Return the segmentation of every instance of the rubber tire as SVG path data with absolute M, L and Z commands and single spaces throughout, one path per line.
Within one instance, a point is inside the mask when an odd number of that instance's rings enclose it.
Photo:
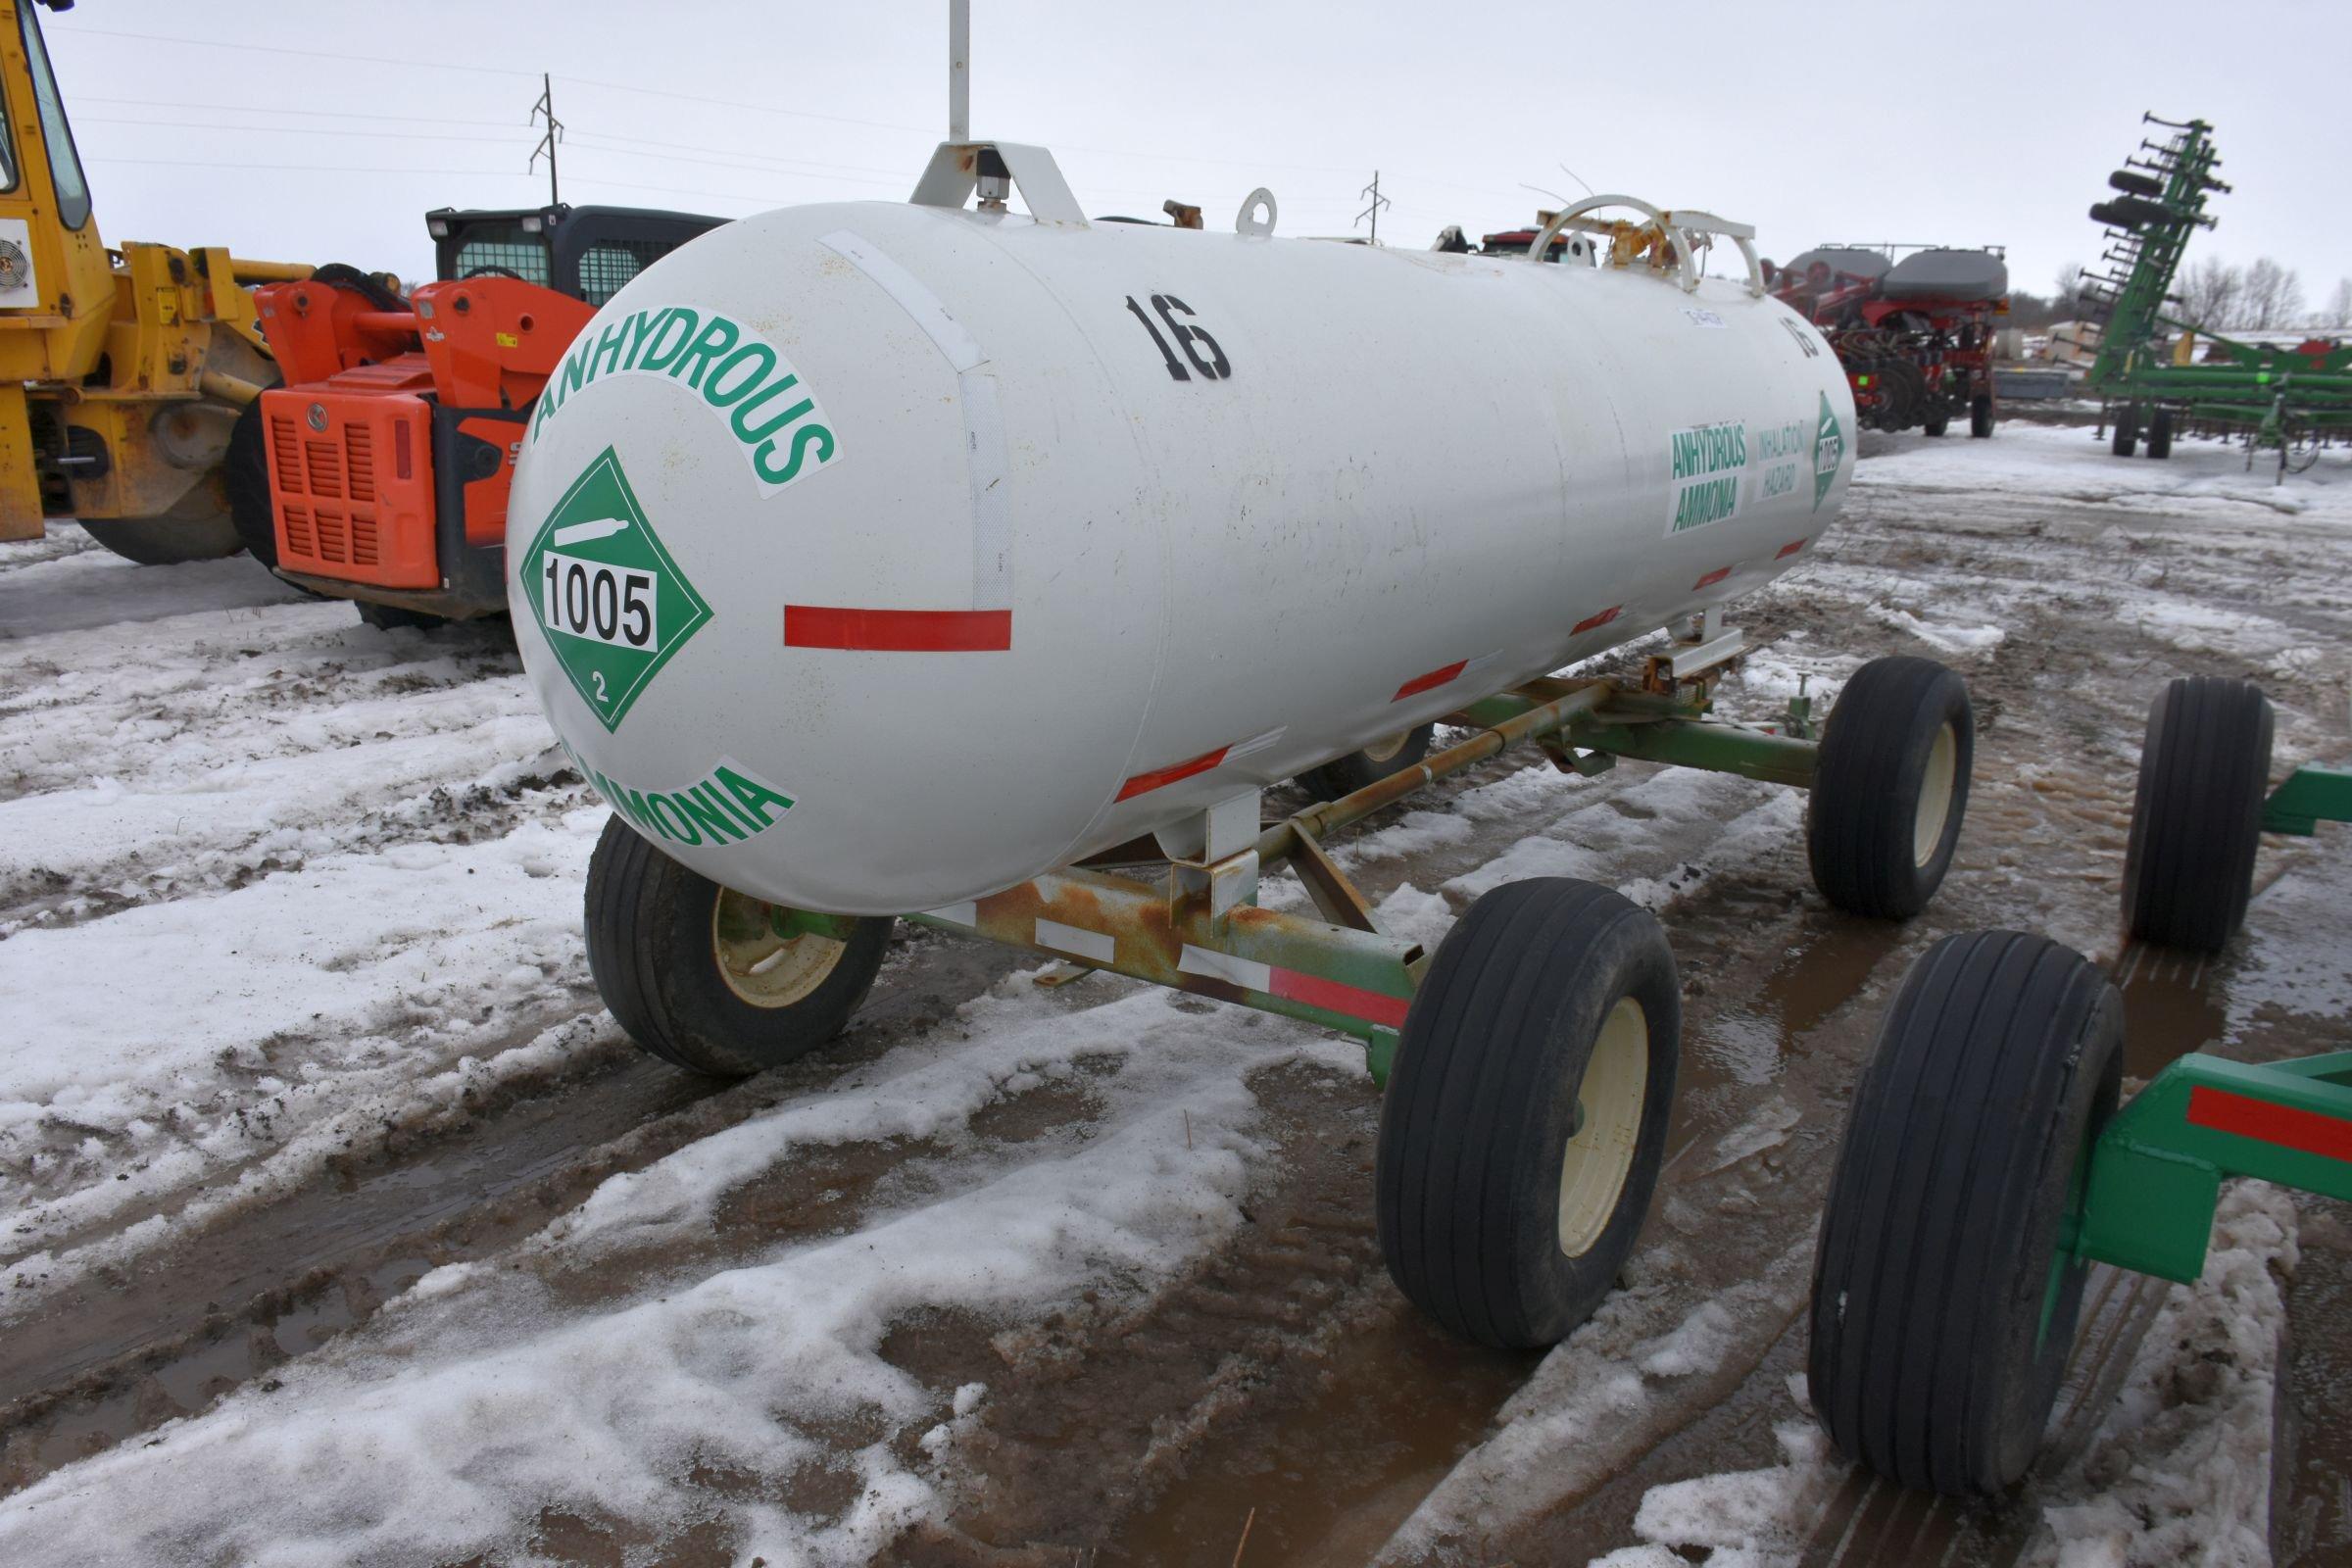
M 1933 438 L 1941 438 L 1947 434 L 1950 416 L 1947 413 L 1923 422 L 1922 429 L 1924 435 Z
M 235 556 L 243 546 L 227 516 L 182 519 L 169 517 L 79 519 L 85 532 L 112 553 L 141 565 L 172 565 Z
M 1423 724 L 1408 732 L 1405 742 L 1394 756 L 1377 761 L 1362 751 L 1348 754 L 1298 775 L 1298 782 L 1319 801 L 1334 801 L 1375 782 L 1419 764 L 1429 752 L 1435 724 Z
M 1934 660 L 1895 655 L 1861 665 L 1839 693 L 1821 741 L 1807 813 L 1808 852 L 1813 880 L 1826 901 L 1847 912 L 1877 918 L 1908 918 L 1926 907 L 1947 871 L 1965 815 L 1973 764 L 1973 713 L 1965 683 L 1957 673 Z M 1947 721 L 1954 726 L 1955 765 L 1951 800 L 1938 845 L 1924 865 L 1918 861 L 1913 844 L 1918 804 L 1936 734 Z
M 833 970 L 808 996 L 784 1007 L 759 1007 L 738 997 L 721 976 L 711 947 L 711 921 L 720 886 L 671 859 L 615 814 L 609 819 L 591 858 L 585 898 L 587 951 L 592 975 L 606 1005 L 638 1048 L 676 1066 L 716 1077 L 742 1077 L 801 1058 L 838 1035 L 868 992 L 883 958 L 896 920 L 886 917 L 860 919 Z
M 1680 986 L 1672 954 L 1656 919 L 1609 888 L 1570 879 L 1532 879 L 1505 885 L 1480 897 L 1441 945 L 1406 1016 L 1383 1103 L 1375 1174 L 1377 1225 L 1388 1272 L 1403 1295 L 1443 1326 L 1467 1339 L 1502 1348 L 1555 1345 L 1589 1317 L 1610 1291 L 1642 1229 L 1661 1166 L 1679 1055 Z M 1558 1234 L 1559 1186 L 1582 1080 L 1601 1023 L 1627 995 L 1640 1001 L 1648 1026 L 1647 1068 L 1632 1161 L 1604 1226 L 1579 1257 L 1564 1255 Z
M 2125 405 L 2116 419 L 2111 444 L 2112 455 L 2121 458 L 2131 458 L 2133 454 L 2137 443 L 2139 414 L 2138 405 L 2133 403 Z
M 273 572 L 278 563 L 276 523 L 268 468 L 268 446 L 261 402 L 258 397 L 238 414 L 222 461 L 222 475 L 233 526 L 246 552 Z
M 2243 922 L 2250 897 L 2272 757 L 2276 715 L 2269 701 L 2253 682 L 2208 676 L 2175 678 L 2150 706 L 2125 864 L 2122 906 L 2130 935 L 2150 944 L 2208 952 L 2220 951 Z
M 1887 1011 L 1856 1091 L 1823 1213 L 1813 1283 L 1808 1369 L 1812 1404 L 1836 1446 L 1850 1458 L 1896 1483 L 1955 1495 L 1996 1494 L 2026 1473 L 2043 1432 L 2069 1356 L 2087 1269 L 2080 1260 L 2064 1269 L 2044 1336 L 2041 1313 L 2088 1148 L 2117 1106 L 2122 1081 L 2122 1003 L 2102 973 L 2079 953 L 2035 935 L 1982 930 L 1944 938 L 1913 964 Z
M 2149 459 L 2161 461 L 2169 459 L 2173 436 L 2173 409 L 2161 406 L 2152 415 L 2146 435 L 2146 455 Z
M 1971 437 L 1975 439 L 1989 439 L 1994 433 L 1994 411 L 1992 399 L 1989 394 L 1980 393 L 1971 400 Z

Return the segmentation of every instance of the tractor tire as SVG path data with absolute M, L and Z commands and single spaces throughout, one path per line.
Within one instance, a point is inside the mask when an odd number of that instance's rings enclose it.
M 1991 396 L 1985 393 L 1978 393 L 1971 401 L 1971 437 L 1977 439 L 1989 439 L 1994 433 L 1994 408 Z
M 243 548 L 233 521 L 225 514 L 174 518 L 170 516 L 81 520 L 80 525 L 96 541 L 116 555 L 141 565 L 171 565 L 232 557 Z
M 2146 455 L 2149 459 L 2162 461 L 2169 459 L 2172 445 L 2174 415 L 2170 407 L 2159 407 L 2153 413 L 2147 429 Z
M 1334 801 L 1382 779 L 1419 764 L 1429 750 L 1435 725 L 1424 724 L 1335 760 L 1298 775 L 1298 781 L 1315 800 Z
M 1973 759 L 1973 713 L 1965 683 L 1956 672 L 1932 660 L 1899 655 L 1869 662 L 1854 673 L 1837 699 L 1820 745 L 1807 815 L 1808 855 L 1815 884 L 1828 903 L 1850 913 L 1879 918 L 1908 918 L 1927 906 L 1949 867 L 1967 807 Z
M 2217 953 L 2241 925 L 2249 903 L 2272 756 L 2275 716 L 2267 697 L 2250 681 L 2202 676 L 2174 679 L 2151 705 L 2143 744 L 2125 867 L 2123 905 L 2129 935 L 2154 945 Z
M 2136 403 L 2128 403 L 2117 413 L 2111 444 L 2113 455 L 2120 458 L 2129 458 L 2133 455 L 2137 442 L 2139 423 L 2139 411 Z
M 838 1035 L 869 990 L 883 959 L 895 921 L 888 917 L 858 919 L 846 941 L 811 934 L 780 939 L 768 926 L 768 905 L 723 888 L 666 857 L 616 814 L 609 820 L 592 856 L 585 897 L 588 958 L 599 995 L 637 1047 L 675 1065 L 714 1077 L 742 1077 L 801 1058 Z
M 2073 951 L 2034 935 L 1982 930 L 1944 938 L 1913 964 L 1886 1013 L 1856 1092 L 1824 1208 L 1813 1282 L 1808 1367 L 1811 1402 L 1835 1445 L 1848 1457 L 1895 1483 L 1958 1496 L 1998 1493 L 2030 1466 L 2062 1381 L 2088 1269 L 2059 1250 L 2079 1212 L 2091 1147 L 2118 1103 L 2122 1073 L 2122 1001 L 2097 967 Z
M 1922 427 L 1923 434 L 1932 438 L 1940 438 L 1945 436 L 1948 430 L 1950 415 L 1947 411 L 1942 411 L 1924 421 Z
M 1449 1331 L 1491 1347 L 1535 1348 L 1556 1344 L 1589 1317 L 1612 1289 L 1647 1213 L 1662 1159 L 1679 1060 L 1680 990 L 1673 956 L 1656 919 L 1609 888 L 1566 878 L 1512 882 L 1481 897 L 1443 941 L 1407 1013 L 1383 1103 L 1376 1159 L 1375 1203 L 1384 1261 L 1399 1292 Z

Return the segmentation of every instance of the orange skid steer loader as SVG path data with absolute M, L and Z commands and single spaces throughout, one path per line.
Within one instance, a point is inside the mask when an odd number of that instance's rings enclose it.
M 250 552 L 310 592 L 357 601 L 362 619 L 384 628 L 503 614 L 506 511 L 514 465 L 536 399 L 593 312 L 649 263 L 724 220 L 674 212 L 561 205 L 523 211 L 437 211 L 427 216 L 439 275 L 404 299 L 383 279 L 340 266 L 258 291 L 258 313 L 285 383 L 263 394 L 239 424 L 229 471 L 238 525 Z

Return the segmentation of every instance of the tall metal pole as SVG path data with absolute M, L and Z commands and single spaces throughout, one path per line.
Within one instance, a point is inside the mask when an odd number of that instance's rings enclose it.
M 544 117 L 546 130 L 532 153 L 529 167 L 534 167 L 541 153 L 545 153 L 550 169 L 550 206 L 561 205 L 556 151 L 564 126 L 553 113 L 551 76 L 543 73 L 543 95 L 532 109 L 531 120 L 535 123 Z
M 1356 221 L 1361 222 L 1370 220 L 1370 241 L 1377 245 L 1377 228 L 1379 213 L 1385 207 L 1393 205 L 1379 190 L 1380 176 L 1376 170 L 1371 182 L 1358 196 L 1370 197 L 1370 205 L 1361 213 L 1357 215 Z
M 950 115 L 949 141 L 959 144 L 969 140 L 969 0 L 949 0 L 950 53 Z

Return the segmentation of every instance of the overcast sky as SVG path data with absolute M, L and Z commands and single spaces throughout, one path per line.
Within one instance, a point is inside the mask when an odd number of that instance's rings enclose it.
M 2096 256 L 2086 208 L 2141 134 L 2140 112 L 2210 121 L 2235 192 L 2216 199 L 2221 225 L 2190 249 L 2242 262 L 2267 253 L 2299 270 L 2315 305 L 2352 266 L 2352 161 L 2341 91 L 2323 89 L 2352 62 L 2352 3 L 2282 0 L 1902 4 L 1290 4 L 1286 0 L 1144 6 L 974 0 L 974 133 L 1050 146 L 1088 212 L 1155 215 L 1162 197 L 1199 202 L 1218 228 L 1258 183 L 1277 193 L 1284 233 L 1347 233 L 1375 168 L 1392 199 L 1382 239 L 1421 247 L 1451 220 L 1474 233 L 1518 224 L 1550 199 L 1521 186 L 1620 191 L 1756 223 L 1765 255 L 1785 257 L 1821 240 L 2006 244 L 2015 286 L 2047 293 L 2062 263 Z M 420 217 L 431 206 L 519 206 L 544 198 L 545 176 L 526 173 L 540 71 L 554 74 L 565 199 L 734 215 L 804 202 L 903 198 L 945 126 L 946 0 L 852 4 L 583 3 L 207 4 L 105 0 L 43 18 L 107 238 L 221 244 L 262 259 L 351 263 L 421 278 L 432 263 Z

